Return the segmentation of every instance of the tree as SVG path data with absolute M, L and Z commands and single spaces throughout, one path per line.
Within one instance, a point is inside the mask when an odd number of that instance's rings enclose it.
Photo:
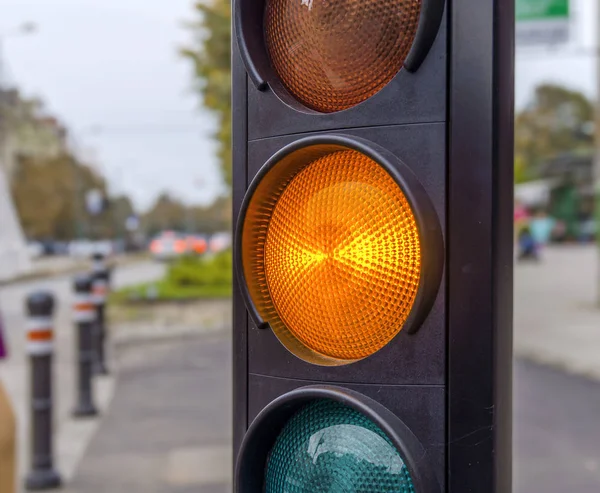
M 145 232 L 152 236 L 164 230 L 172 230 L 182 232 L 209 234 L 230 229 L 231 207 L 231 200 L 227 197 L 220 197 L 207 207 L 195 206 L 187 206 L 164 192 L 157 199 L 153 206 L 142 218 L 142 227 Z
M 106 181 L 91 167 L 80 162 L 67 152 L 54 157 L 45 158 L 26 156 L 19 157 L 11 188 L 14 202 L 25 234 L 29 239 L 42 240 L 46 239 L 67 240 L 82 236 L 89 238 L 105 238 L 116 235 L 113 211 L 109 208 L 94 218 L 86 211 L 85 198 L 88 191 L 96 188 L 107 198 Z M 124 207 L 132 208 L 127 198 Z
M 157 199 L 152 207 L 142 218 L 142 227 L 149 235 L 154 235 L 164 230 L 169 230 L 184 231 L 186 226 L 186 210 L 183 203 L 173 198 L 166 193 L 162 193 Z
M 217 116 L 218 129 L 214 136 L 219 144 L 218 155 L 223 178 L 227 185 L 231 185 L 232 174 L 231 151 L 231 69 L 230 56 L 231 34 L 231 8 L 229 0 L 198 0 L 194 6 L 198 20 L 188 25 L 194 35 L 194 41 L 192 46 L 181 50 L 182 54 L 193 63 L 196 78 L 195 87 L 201 96 L 203 105 Z
M 192 207 L 189 212 L 193 228 L 198 232 L 207 234 L 229 230 L 231 227 L 231 217 L 232 213 L 231 206 L 231 200 L 227 197 L 218 197 L 212 204 L 207 207 Z
M 516 115 L 515 136 L 515 157 L 516 175 L 521 181 L 538 177 L 541 164 L 550 159 L 567 152 L 573 152 L 593 146 L 593 131 L 589 130 L 594 120 L 594 107 L 592 103 L 586 96 L 579 92 L 570 90 L 560 86 L 545 84 L 536 88 L 533 101 L 522 111 Z
M 119 238 L 126 238 L 128 233 L 126 225 L 127 219 L 135 214 L 134 208 L 129 197 L 125 195 L 110 198 L 109 205 L 109 212 L 112 216 L 113 225 L 115 236 Z

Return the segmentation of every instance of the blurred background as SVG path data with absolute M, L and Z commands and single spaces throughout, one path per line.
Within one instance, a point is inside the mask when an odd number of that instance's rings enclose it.
M 29 468 L 28 385 L 24 298 L 39 288 L 54 295 L 55 460 L 68 492 L 230 492 L 231 331 L 231 257 L 230 6 L 228 0 L 0 0 L 0 319 L 8 356 L 0 361 L 0 377 L 17 415 L 19 484 Z M 600 9 L 597 0 L 517 0 L 515 191 L 515 485 L 516 493 L 559 492 L 598 493 L 600 486 L 600 271 L 598 264 L 600 209 L 600 133 L 597 126 L 600 61 Z M 90 255 L 101 252 L 111 272 L 107 310 L 109 374 L 95 381 L 94 395 L 102 420 L 76 421 L 70 415 L 76 396 L 76 353 L 71 309 L 73 274 L 90 269 Z

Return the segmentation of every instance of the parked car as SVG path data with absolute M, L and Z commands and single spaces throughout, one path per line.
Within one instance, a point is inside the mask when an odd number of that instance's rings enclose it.
M 207 240 L 204 236 L 200 235 L 187 235 L 187 253 L 199 255 L 206 253 L 208 246 Z
M 44 247 L 42 243 L 38 242 L 30 242 L 27 244 L 27 248 L 30 258 L 35 259 L 36 259 L 43 256 L 44 254 Z
M 51 239 L 44 239 L 39 242 L 42 248 L 41 256 L 60 256 L 68 254 L 68 247 L 67 243 Z
M 187 253 L 188 249 L 188 240 L 184 235 L 171 231 L 166 231 L 155 237 L 150 243 L 150 251 L 153 257 L 157 260 L 163 261 L 172 260 Z
M 208 250 L 213 253 L 218 253 L 227 249 L 231 247 L 232 243 L 232 238 L 231 233 L 227 232 L 219 232 L 221 233 L 216 233 L 211 236 L 208 243 Z
M 95 253 L 101 253 L 108 257 L 113 254 L 115 249 L 112 241 L 108 240 L 104 240 L 94 241 L 86 239 L 79 240 L 75 240 L 69 243 L 68 248 L 68 254 L 73 257 L 78 258 L 90 258 Z

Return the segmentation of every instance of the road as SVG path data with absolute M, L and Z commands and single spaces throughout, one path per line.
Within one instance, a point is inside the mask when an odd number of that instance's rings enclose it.
M 514 319 L 515 351 L 518 358 L 515 370 L 515 434 L 515 493 L 561 493 L 565 492 L 590 493 L 600 492 L 600 383 L 600 311 L 593 305 L 597 294 L 598 252 L 593 245 L 555 247 L 546 249 L 540 263 L 517 263 L 515 271 L 515 315 Z M 524 358 L 545 364 L 539 365 L 524 362 Z
M 24 352 L 25 332 L 25 320 L 24 301 L 30 292 L 40 289 L 52 291 L 56 299 L 55 330 L 54 381 L 55 413 L 57 428 L 68 418 L 74 403 L 75 379 L 75 342 L 73 324 L 71 320 L 72 290 L 72 276 L 59 276 L 54 278 L 23 282 L 6 286 L 0 288 L 0 309 L 4 325 L 4 332 L 8 340 L 9 360 L 0 362 L 0 378 L 12 400 L 19 425 L 19 443 L 27 444 L 27 426 L 28 360 Z M 160 278 L 164 272 L 165 266 L 148 260 L 116 268 L 112 286 L 118 288 L 127 285 L 150 281 Z M 23 471 L 27 456 L 26 447 L 20 446 L 20 466 Z
M 514 427 L 514 493 L 598 493 L 600 489 L 600 384 L 594 381 L 570 375 L 555 369 L 518 360 L 515 366 Z

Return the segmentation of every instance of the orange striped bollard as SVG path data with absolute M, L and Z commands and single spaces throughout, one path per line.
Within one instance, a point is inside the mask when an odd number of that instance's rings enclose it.
M 73 286 L 74 294 L 73 317 L 77 332 L 78 354 L 77 402 L 73 411 L 73 417 L 91 417 L 98 414 L 93 398 L 92 383 L 93 366 L 95 358 L 94 349 L 94 326 L 96 318 L 95 307 L 92 298 L 92 277 L 86 274 L 82 274 L 75 277 Z
M 27 298 L 26 305 L 28 315 L 27 328 L 27 342 L 26 347 L 31 363 L 30 381 L 31 403 L 31 467 L 25 479 L 25 486 L 27 490 L 43 490 L 59 487 L 62 481 L 53 464 L 53 422 L 52 413 L 53 409 L 52 384 L 53 324 L 54 298 L 49 292 L 37 292 L 32 294 Z
M 105 359 L 106 333 L 107 335 L 105 314 L 107 297 L 109 289 L 110 273 L 107 265 L 105 256 L 101 253 L 97 253 L 92 256 L 93 262 L 93 267 L 92 296 L 96 311 L 95 332 L 94 340 L 95 346 L 95 356 L 94 373 L 98 375 L 106 375 L 109 373 Z

